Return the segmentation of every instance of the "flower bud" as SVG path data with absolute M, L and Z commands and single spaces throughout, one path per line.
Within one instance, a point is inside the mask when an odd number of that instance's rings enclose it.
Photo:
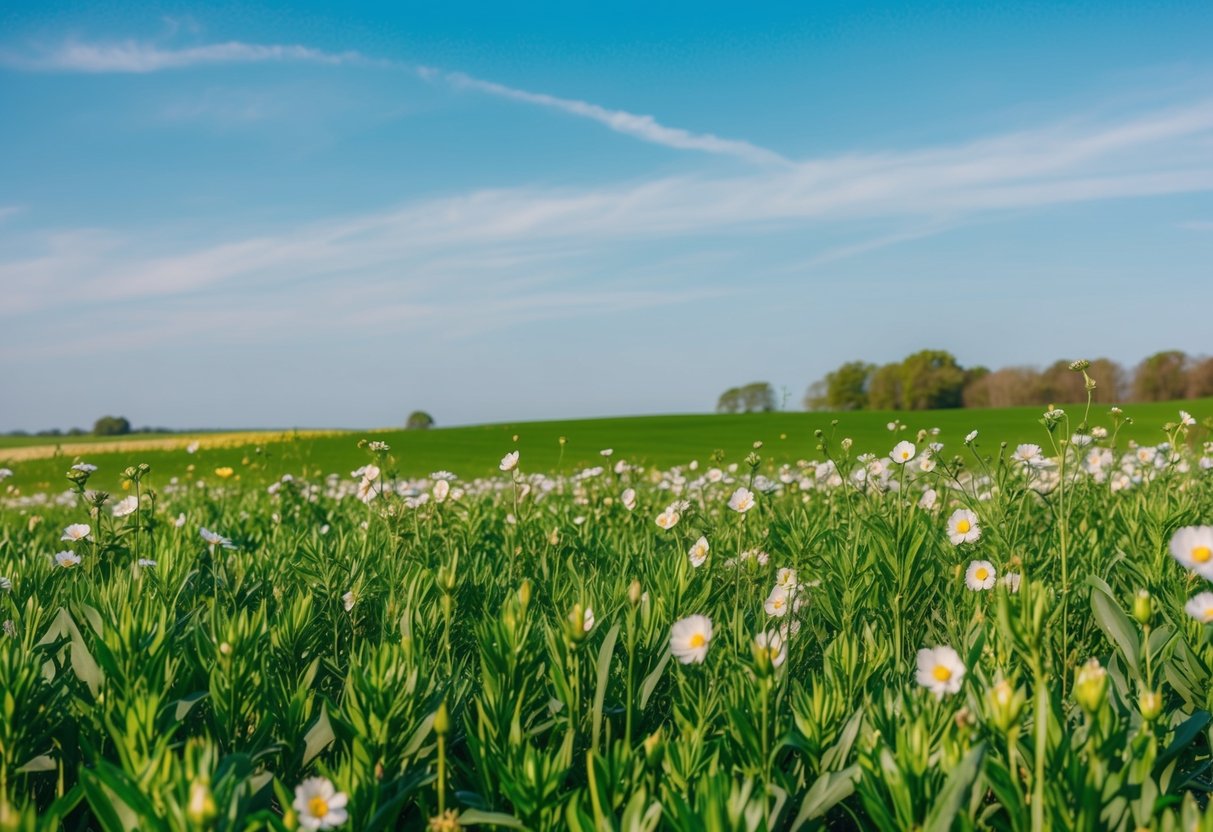
M 633 608 L 640 604 L 642 597 L 642 588 L 639 580 L 633 579 L 628 588 L 628 598 L 629 602 Z
M 1147 690 L 1141 692 L 1138 702 L 1139 711 L 1146 722 L 1153 722 L 1161 715 L 1163 704 L 1163 698 L 1160 692 Z
M 207 825 L 217 816 L 218 810 L 209 786 L 204 780 L 194 780 L 191 784 L 189 792 L 189 799 L 187 807 L 187 816 L 190 822 L 196 826 L 202 827 Z
M 987 701 L 990 721 L 1001 731 L 1005 733 L 1017 724 L 1027 697 L 1022 690 L 1013 687 L 1007 679 L 1001 679 L 987 691 Z
M 642 741 L 646 764 L 652 769 L 657 767 L 660 763 L 664 748 L 662 733 L 662 729 L 660 727 Z
M 518 599 L 520 604 L 524 611 L 529 605 L 532 592 L 532 586 L 529 579 L 525 579 L 520 586 L 518 592 Z
M 573 605 L 568 616 L 565 627 L 566 635 L 570 643 L 575 644 L 579 643 L 584 640 L 586 635 L 585 624 L 585 611 L 582 603 L 577 603 Z
M 1151 596 L 1148 590 L 1144 589 L 1139 589 L 1136 594 L 1133 603 L 1133 616 L 1143 627 L 1149 625 L 1152 616 L 1153 604 Z
M 436 712 L 433 724 L 434 732 L 441 736 L 448 733 L 450 729 L 450 722 L 448 710 L 445 701 L 443 701 Z
M 1107 684 L 1107 673 L 1097 659 L 1093 658 L 1077 669 L 1074 690 L 1074 698 L 1087 713 L 1094 714 L 1102 705 L 1106 696 Z

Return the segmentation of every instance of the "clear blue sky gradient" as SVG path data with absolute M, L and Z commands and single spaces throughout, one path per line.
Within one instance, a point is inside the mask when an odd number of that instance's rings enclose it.
M 1107 355 L 1130 364 L 1156 349 L 1213 350 L 1213 7 L 1208 2 L 676 4 L 316 4 L 169 4 L 6 4 L 0 23 L 0 429 L 84 426 L 103 413 L 122 413 L 141 426 L 387 426 L 424 407 L 443 425 L 515 419 L 709 410 L 723 387 L 766 378 L 798 405 L 806 385 L 845 359 L 888 361 L 925 346 L 951 349 L 966 364 L 1039 364 L 1061 357 Z

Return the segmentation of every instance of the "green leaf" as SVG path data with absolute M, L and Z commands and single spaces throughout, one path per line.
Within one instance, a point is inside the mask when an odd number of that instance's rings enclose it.
M 305 747 L 301 765 L 306 766 L 334 740 L 335 736 L 325 708 L 321 705 L 319 717 L 316 722 L 309 730 L 305 736 Z
M 514 829 L 525 829 L 523 823 L 511 815 L 497 812 L 489 812 L 473 809 L 467 809 L 459 817 L 460 826 L 483 825 L 504 827 Z
M 805 795 L 799 811 L 790 828 L 794 832 L 800 828 L 807 822 L 821 817 L 837 804 L 851 795 L 861 775 L 861 769 L 857 763 L 837 772 L 828 772 L 819 777 Z
M 592 711 L 592 728 L 591 749 L 598 749 L 601 730 L 604 699 L 609 679 L 610 665 L 620 626 L 617 622 L 608 632 L 599 651 L 597 662 L 597 679 Z
M 646 677 L 641 686 L 640 707 L 641 712 L 645 709 L 653 691 L 658 683 L 673 654 L 667 649 L 655 669 Z
M 984 743 L 979 743 L 968 752 L 961 762 L 950 774 L 947 781 L 934 802 L 923 828 L 925 832 L 949 832 L 959 811 L 966 800 L 970 789 L 978 775 L 985 749 Z
M 1140 679 L 1139 664 L 1139 638 L 1136 630 L 1123 610 L 1115 600 L 1108 585 L 1095 576 L 1090 576 L 1087 581 L 1092 585 L 1091 602 L 1096 622 L 1112 644 L 1117 647 L 1125 659 L 1128 673 L 1136 680 Z

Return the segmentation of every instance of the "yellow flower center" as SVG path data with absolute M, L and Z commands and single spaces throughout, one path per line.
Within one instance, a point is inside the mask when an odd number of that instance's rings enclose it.
M 310 799 L 308 803 L 308 811 L 313 817 L 322 818 L 328 814 L 329 810 L 329 806 L 327 802 L 324 798 L 318 796 Z
M 698 648 L 702 647 L 706 644 L 706 640 L 703 634 L 699 633 L 695 633 L 690 638 L 688 642 L 689 647 L 694 648 Z
M 1213 555 L 1213 549 L 1207 546 L 1197 546 L 1192 549 L 1192 559 L 1198 563 L 1204 563 L 1210 560 Z
M 956 525 L 956 531 L 961 534 L 965 534 L 969 532 L 971 528 L 971 523 L 966 519 L 961 518 Z
M 974 577 L 979 581 L 985 581 L 988 577 L 988 572 L 983 566 L 975 570 Z
M 937 665 L 932 669 L 932 674 L 935 679 L 941 682 L 948 682 L 952 676 L 952 672 L 951 669 L 943 665 Z
M 903 460 L 907 460 L 911 457 L 909 451 L 902 451 L 901 456 Z
M 1206 607 L 1203 612 L 1203 618 L 1205 622 L 1213 621 L 1213 606 L 1209 607 Z

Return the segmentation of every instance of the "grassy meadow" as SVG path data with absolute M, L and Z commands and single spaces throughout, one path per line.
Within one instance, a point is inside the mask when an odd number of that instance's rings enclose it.
M 129 830 L 506 829 L 644 832 L 655 830 L 1211 830 L 1213 780 L 1213 450 L 1205 429 L 1170 405 L 1129 407 L 1134 424 L 1104 410 L 974 411 L 901 415 L 908 429 L 888 430 L 889 414 L 827 415 L 661 417 L 302 437 L 216 447 L 105 451 L 70 471 L 71 457 L 14 461 L 0 509 L 0 829 Z M 1183 404 L 1199 420 L 1212 414 L 1206 401 Z

